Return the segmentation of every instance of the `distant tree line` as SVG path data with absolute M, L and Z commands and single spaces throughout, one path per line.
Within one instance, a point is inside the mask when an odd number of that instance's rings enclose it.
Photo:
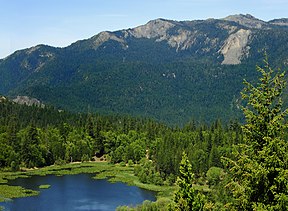
M 174 178 L 178 173 L 182 152 L 186 151 L 187 155 L 191 161 L 196 177 L 204 176 L 209 168 L 214 166 L 223 167 L 220 161 L 220 156 L 229 156 L 232 144 L 240 143 L 242 139 L 241 131 L 238 123 L 232 122 L 227 126 L 222 126 L 220 119 L 209 126 L 192 121 L 183 128 L 173 127 L 169 127 L 163 124 L 147 119 L 116 115 L 106 116 L 102 116 L 94 114 L 75 114 L 63 111 L 59 111 L 51 107 L 40 108 L 35 106 L 30 107 L 13 103 L 9 101 L 5 101 L 0 103 L 1 124 L 0 129 L 0 142 L 1 146 L 0 159 L 1 168 L 14 167 L 38 167 L 50 165 L 56 163 L 76 161 L 84 161 L 91 160 L 94 155 L 100 157 L 104 155 L 110 162 L 115 163 L 123 162 L 128 163 L 128 161 L 139 164 L 144 168 L 149 168 L 151 173 L 151 177 L 155 177 L 156 173 L 163 180 Z M 141 178 L 145 181 L 153 183 L 153 181 L 146 178 Z M 137 173 L 141 177 L 142 170 L 138 168 Z M 146 158 L 152 164 L 147 164 Z M 150 175 L 145 174 L 146 177 Z

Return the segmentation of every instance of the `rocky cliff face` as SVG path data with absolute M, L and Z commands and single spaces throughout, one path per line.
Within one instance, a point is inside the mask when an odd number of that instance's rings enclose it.
M 107 31 L 103 32 L 102 32 L 93 39 L 92 49 L 93 48 L 95 50 L 104 43 L 110 40 L 113 40 L 121 44 L 121 45 L 124 49 L 127 48 L 127 45 L 124 39 L 120 37 L 118 37 L 112 33 L 110 32 L 105 32 Z
M 8 100 L 7 99 L 7 98 L 3 96 L 0 96 L 0 103 L 2 103 Z
M 232 64 L 236 65 L 241 63 L 241 59 L 244 57 L 248 57 L 249 55 L 249 51 L 250 47 L 248 46 L 249 36 L 251 35 L 251 31 L 249 30 L 241 29 L 236 32 L 237 33 L 230 34 L 228 38 L 226 39 L 224 44 L 220 50 L 220 53 L 224 55 L 224 59 L 221 64 Z
M 39 100 L 35 98 L 31 98 L 27 96 L 17 96 L 16 98 L 12 100 L 14 102 L 18 104 L 26 105 L 30 106 L 35 105 L 35 106 L 44 107 L 44 103 L 43 105 Z
M 127 32 L 136 38 L 148 38 L 146 39 L 156 38 L 159 40 L 157 41 L 165 40 L 167 39 L 168 31 L 171 28 L 175 26 L 175 25 L 172 21 L 168 21 L 163 19 L 157 19 L 155 20 L 149 21 L 147 24 L 137 27 L 131 30 L 123 31 L 126 32 Z

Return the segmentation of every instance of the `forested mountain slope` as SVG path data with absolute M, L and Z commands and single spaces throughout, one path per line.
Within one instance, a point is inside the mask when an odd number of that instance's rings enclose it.
M 24 95 L 35 98 L 46 104 L 51 104 L 57 107 L 77 111 L 108 113 L 122 113 L 152 117 L 173 124 L 183 124 L 191 118 L 204 121 L 210 121 L 220 118 L 227 120 L 238 117 L 240 94 L 243 78 L 252 81 L 255 77 L 255 65 L 262 61 L 264 50 L 268 53 L 271 65 L 285 68 L 288 63 L 288 19 L 279 19 L 266 22 L 249 15 L 235 15 L 220 19 L 214 19 L 187 21 L 176 21 L 160 19 L 153 20 L 139 27 L 111 32 L 102 32 L 89 39 L 78 41 L 65 48 L 57 48 L 41 45 L 16 52 L 4 59 L 0 60 L 0 93 L 13 97 Z

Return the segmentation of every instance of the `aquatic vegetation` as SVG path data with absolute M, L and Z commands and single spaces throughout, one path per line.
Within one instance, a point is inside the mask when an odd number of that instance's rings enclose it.
M 5 202 L 3 201 L 11 200 L 13 198 L 23 197 L 34 196 L 39 194 L 39 191 L 32 190 L 23 188 L 23 187 L 18 186 L 0 185 L 0 202 Z
M 51 187 L 51 185 L 47 184 L 43 184 L 45 185 L 41 185 L 40 184 L 39 189 L 47 189 Z

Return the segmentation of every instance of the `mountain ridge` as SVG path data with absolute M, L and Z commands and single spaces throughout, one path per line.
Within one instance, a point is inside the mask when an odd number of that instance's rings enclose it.
M 179 21 L 161 18 L 154 19 L 149 21 L 145 24 L 131 28 L 127 29 L 123 29 L 116 31 L 103 31 L 89 38 L 76 41 L 65 47 L 57 47 L 49 45 L 43 44 L 41 44 L 24 49 L 20 50 L 18 50 L 4 58 L 0 59 L 1 62 L 1 60 L 5 60 L 12 55 L 20 51 L 23 51 L 44 46 L 49 47 L 60 49 L 63 49 L 68 48 L 76 44 L 76 43 L 86 41 L 94 38 L 104 33 L 105 34 L 109 33 L 108 34 L 116 32 L 125 31 L 132 31 L 138 28 L 145 27 L 150 24 L 155 22 L 159 22 L 160 21 L 170 23 L 174 25 L 181 25 L 181 23 L 201 22 L 206 21 L 224 20 L 240 24 L 240 25 L 252 28 L 260 28 L 264 25 L 268 25 L 270 24 L 284 26 L 288 26 L 288 18 L 281 18 L 273 19 L 268 21 L 264 21 L 253 16 L 249 14 L 243 15 L 245 14 L 238 14 L 234 15 L 230 15 L 226 17 L 219 19 L 210 18 L 203 20 L 192 20 Z M 256 23 L 261 23 L 261 25 L 257 25 Z M 245 22 L 249 22 L 250 21 L 249 25 Z M 256 25 L 254 27 L 253 23 L 255 24 Z
M 277 19 L 265 22 L 250 15 L 232 15 L 222 19 L 215 19 L 184 21 L 167 20 L 161 18 L 150 21 L 143 25 L 128 29 L 124 29 L 112 32 L 107 31 L 101 32 L 91 38 L 77 41 L 66 47 L 60 48 L 45 45 L 41 45 L 18 51 L 0 61 L 0 93 L 6 95 L 14 97 L 20 95 L 38 99 L 45 104 L 50 103 L 61 108 L 77 111 L 86 111 L 90 109 L 97 112 L 114 112 L 153 117 L 160 120 L 180 124 L 192 118 L 207 120 L 218 118 L 230 119 L 236 111 L 243 78 L 254 80 L 255 74 L 251 69 L 255 69 L 255 64 L 260 64 L 265 50 L 271 58 L 272 65 L 287 66 L 288 62 L 288 27 L 286 19 Z

